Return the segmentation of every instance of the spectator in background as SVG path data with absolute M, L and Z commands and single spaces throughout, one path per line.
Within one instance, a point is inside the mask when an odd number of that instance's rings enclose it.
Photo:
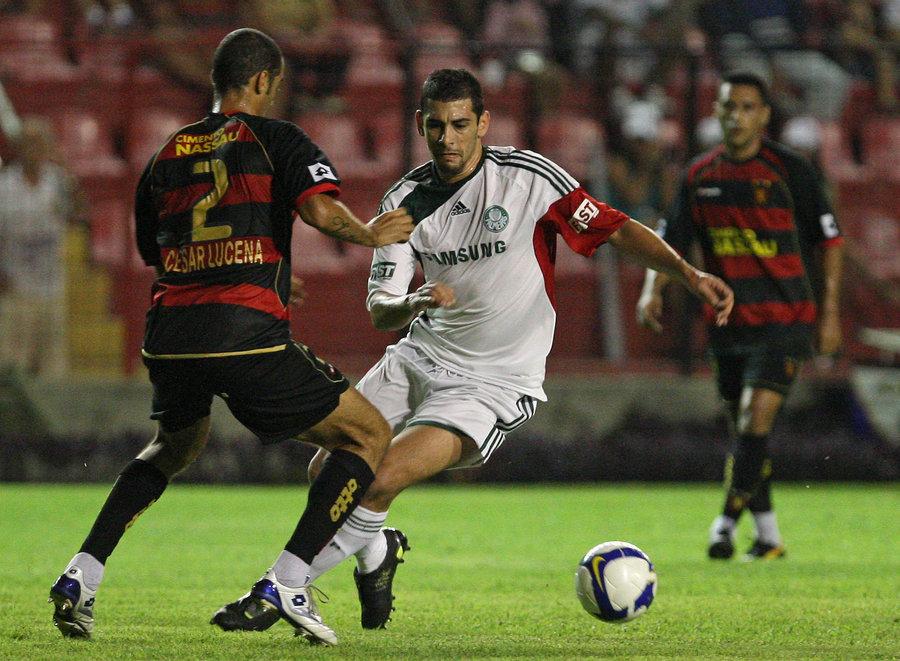
M 896 83 L 897 69 L 896 55 L 897 41 L 892 42 L 887 29 L 881 29 L 875 7 L 867 0 L 845 0 L 840 9 L 840 19 L 836 29 L 836 56 L 841 63 L 853 76 L 871 83 L 875 89 L 878 106 L 883 110 L 889 111 L 897 109 Z
M 135 12 L 127 0 L 78 0 L 78 7 L 91 32 L 113 31 L 114 32 L 126 30 L 133 26 L 136 20 Z
M 337 11 L 334 0 L 249 0 L 238 5 L 240 23 L 253 26 L 271 35 L 282 45 L 287 67 L 286 84 L 288 88 L 283 96 L 288 114 L 311 110 L 341 110 L 342 102 L 338 95 L 343 86 L 350 60 L 350 52 L 345 46 L 334 21 Z
M 900 0 L 884 0 L 882 7 L 882 18 L 885 28 L 885 32 L 891 43 L 896 44 L 900 43 Z
M 660 134 L 660 115 L 658 107 L 653 102 L 633 102 L 626 110 L 621 125 L 621 139 L 618 146 L 611 151 L 608 164 L 609 204 L 645 224 L 655 225 L 656 221 L 672 204 L 678 178 L 677 166 L 666 157 Z
M 495 0 L 487 5 L 481 35 L 488 56 L 481 62 L 486 79 L 492 88 L 501 85 L 508 72 L 519 71 L 528 77 L 535 89 L 531 99 L 535 104 L 535 110 L 539 115 L 556 108 L 561 95 L 565 72 L 562 67 L 549 57 L 551 50 L 548 15 L 542 3 L 535 0 Z
M 836 63 L 817 50 L 808 31 L 809 11 L 802 0 L 783 0 L 776 2 L 760 2 L 753 0 L 705 0 L 698 8 L 698 23 L 710 38 L 719 58 L 721 69 L 726 73 L 738 70 L 756 74 L 773 88 L 773 98 L 780 100 L 778 110 L 789 115 L 811 113 L 822 120 L 835 120 L 840 116 L 849 90 L 850 76 Z M 794 86 L 800 89 L 801 97 L 797 98 L 793 93 Z
M 781 131 L 781 142 L 794 149 L 807 159 L 817 169 L 824 192 L 828 199 L 832 201 L 836 198 L 836 192 L 824 175 L 821 157 L 821 125 L 813 117 L 802 116 L 789 119 Z M 900 291 L 891 280 L 880 275 L 877 268 L 872 268 L 871 250 L 867 255 L 862 243 L 854 240 L 852 236 L 844 235 L 844 255 L 845 267 L 855 282 L 864 284 L 867 289 L 878 294 L 883 301 L 887 301 L 900 308 Z M 818 290 L 821 286 L 819 274 L 814 272 L 810 274 L 813 281 L 813 287 Z M 820 356 L 815 365 L 830 367 L 831 359 L 823 360 Z M 854 300 L 853 305 L 860 306 L 860 302 Z
M 628 104 L 636 100 L 651 101 L 657 104 L 663 113 L 666 109 L 667 100 L 662 85 L 664 64 L 671 60 L 668 56 L 659 59 L 657 49 L 668 44 L 666 31 L 660 29 L 659 19 L 669 14 L 670 0 L 638 0 L 626 3 L 615 0 L 576 0 L 571 10 L 572 41 L 574 49 L 573 64 L 577 73 L 593 81 L 604 112 L 623 113 Z
M 715 116 L 711 115 L 702 118 L 697 124 L 694 132 L 697 149 L 701 152 L 709 151 L 721 143 L 723 138 L 723 134 L 720 122 Z
M 41 14 L 47 9 L 47 0 L 0 0 L 0 14 Z
M 58 379 L 66 374 L 68 363 L 64 248 L 67 224 L 76 217 L 76 196 L 74 182 L 62 167 L 54 163 L 55 143 L 51 124 L 42 118 L 28 117 L 23 120 L 20 135 L 14 140 L 15 159 L 0 171 L 0 363 L 15 367 L 28 374 Z
M 134 0 L 133 6 L 139 18 L 146 26 L 154 40 L 166 45 L 150 49 L 146 54 L 145 63 L 152 65 L 171 80 L 174 85 L 183 90 L 185 99 L 197 99 L 197 113 L 210 104 L 208 53 L 223 35 L 235 27 L 231 0 Z

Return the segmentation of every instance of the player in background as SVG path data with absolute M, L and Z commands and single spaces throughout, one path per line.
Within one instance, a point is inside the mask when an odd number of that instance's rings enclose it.
M 734 528 L 743 510 L 750 509 L 756 525 L 756 540 L 743 559 L 774 559 L 785 554 L 771 499 L 772 466 L 767 439 L 802 361 L 811 355 L 814 346 L 822 354 L 834 354 L 841 344 L 838 310 L 843 248 L 840 232 L 814 167 L 793 151 L 764 137 L 771 111 L 768 89 L 760 78 L 747 74 L 726 75 L 719 89 L 715 110 L 723 130 L 723 143 L 695 160 L 688 169 L 671 216 L 660 223 L 660 235 L 684 255 L 695 241 L 701 246 L 705 267 L 729 283 L 735 293 L 735 305 L 728 328 L 710 324 L 709 337 L 720 393 L 725 402 L 735 441 L 725 469 L 726 496 L 723 511 L 711 525 L 708 553 L 711 558 L 728 559 L 734 554 Z M 669 277 L 648 270 L 636 313 L 641 323 L 661 332 L 662 293 Z
M 409 238 L 413 221 L 401 208 L 384 213 L 364 225 L 337 199 L 340 180 L 327 158 L 298 126 L 266 117 L 283 78 L 283 58 L 276 42 L 257 30 L 241 29 L 226 35 L 215 51 L 211 75 L 216 99 L 209 116 L 174 133 L 150 161 L 138 184 L 136 196 L 136 237 L 143 260 L 157 270 L 142 352 L 154 390 L 152 418 L 159 422 L 156 436 L 121 473 L 82 546 L 50 591 L 55 623 L 65 636 L 88 637 L 93 629 L 93 603 L 108 557 L 136 518 L 161 496 L 170 481 L 202 452 L 208 438 L 211 399 L 218 394 L 237 418 L 266 444 L 296 437 L 330 451 L 329 461 L 310 487 L 306 507 L 292 535 L 273 565 L 251 589 L 253 614 L 270 624 L 282 617 L 311 641 L 335 644 L 336 636 L 318 614 L 308 579 L 309 564 L 356 506 L 372 480 L 391 437 L 385 419 L 347 381 L 339 371 L 290 338 L 288 305 L 291 291 L 290 238 L 294 213 L 318 230 L 342 240 L 375 247 Z M 215 616 L 220 626 L 227 626 L 231 612 Z
M 588 257 L 606 241 L 646 266 L 665 270 L 716 310 L 717 323 L 725 324 L 732 305 L 732 291 L 718 278 L 693 268 L 647 227 L 590 196 L 565 170 L 536 152 L 482 144 L 490 123 L 479 82 L 467 70 L 435 70 L 425 81 L 415 122 L 434 160 L 411 171 L 386 192 L 380 210 L 407 208 L 417 224 L 408 243 L 375 249 L 366 302 L 375 326 L 384 331 L 410 326 L 408 336 L 388 348 L 384 356 L 356 386 L 384 414 L 394 431 L 394 439 L 364 500 L 311 565 L 314 578 L 355 553 L 359 564 L 354 573 L 361 603 L 363 628 L 383 628 L 392 610 L 392 581 L 408 541 L 398 530 L 383 527 L 392 501 L 406 488 L 449 468 L 482 464 L 503 443 L 507 434 L 527 421 L 545 396 L 542 385 L 556 320 L 553 274 L 558 235 L 574 250 Z M 314 457 L 309 472 L 314 477 L 327 463 L 327 448 Z M 424 271 L 425 283 L 413 291 L 408 290 L 418 264 Z

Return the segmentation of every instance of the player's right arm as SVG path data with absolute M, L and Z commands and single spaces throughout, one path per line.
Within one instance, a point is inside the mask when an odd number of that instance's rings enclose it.
M 407 239 L 413 228 L 412 219 L 401 209 L 377 216 L 368 223 L 362 223 L 347 206 L 335 198 L 339 193 L 340 178 L 326 155 L 299 127 L 289 122 L 266 120 L 254 123 L 253 131 L 257 131 L 273 169 L 273 189 L 277 189 L 282 196 L 293 203 L 293 207 L 305 223 L 328 235 L 343 241 L 371 247 L 378 247 Z
M 409 236 L 414 228 L 412 217 L 407 214 L 405 209 L 401 208 L 380 214 L 367 223 L 361 222 L 346 205 L 327 194 L 318 194 L 308 197 L 298 208 L 298 213 L 305 223 L 332 237 L 352 243 L 377 248 L 390 244 L 408 240 Z
M 439 282 L 427 282 L 412 292 L 402 295 L 394 295 L 383 291 L 374 293 L 369 299 L 368 303 L 373 324 L 378 330 L 396 330 L 404 327 L 422 312 L 430 308 L 445 307 L 452 306 L 455 302 L 455 295 L 453 289 L 447 285 Z
M 395 243 L 378 248 L 374 251 L 366 304 L 375 328 L 384 331 L 402 329 L 421 313 L 430 308 L 452 306 L 455 302 L 455 295 L 452 288 L 440 282 L 427 282 L 410 293 L 409 287 L 416 270 L 418 260 L 415 251 L 410 243 Z M 402 193 L 392 196 L 388 194 L 382 201 L 379 211 L 388 210 L 402 199 Z

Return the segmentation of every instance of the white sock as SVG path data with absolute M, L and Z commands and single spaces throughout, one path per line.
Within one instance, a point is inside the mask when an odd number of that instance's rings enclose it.
M 75 555 L 67 566 L 66 571 L 73 566 L 79 567 L 82 571 L 82 576 L 85 586 L 92 591 L 96 591 L 101 583 L 104 573 L 105 566 L 93 556 L 88 553 L 80 552 Z
M 368 544 L 356 552 L 357 562 L 360 574 L 368 574 L 377 569 L 385 559 L 387 554 L 387 544 L 385 535 L 379 534 L 372 538 Z
M 381 529 L 387 517 L 387 512 L 375 512 L 362 507 L 357 507 L 331 540 L 314 559 L 309 570 L 311 582 L 337 565 L 345 559 L 364 548 L 373 540 L 380 540 L 384 543 L 384 535 L 380 534 Z M 366 573 L 361 567 L 360 572 Z
M 733 537 L 736 523 L 735 519 L 724 515 L 719 515 L 713 522 L 710 528 L 710 534 L 711 538 L 724 532 Z
M 273 567 L 274 573 L 278 581 L 286 587 L 295 588 L 301 587 L 310 582 L 309 574 L 310 570 L 310 566 L 300 558 L 291 552 L 284 550 L 277 559 Z
M 776 516 L 774 511 L 768 511 L 764 512 L 753 512 L 754 520 L 757 532 L 757 539 L 761 542 L 775 546 L 780 546 L 782 541 L 777 522 Z

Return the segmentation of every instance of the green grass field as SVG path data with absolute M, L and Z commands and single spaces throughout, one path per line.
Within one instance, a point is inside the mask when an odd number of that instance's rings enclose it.
M 776 499 L 789 558 L 769 563 L 711 562 L 704 557 L 707 526 L 719 505 L 720 491 L 712 485 L 635 485 L 508 487 L 435 486 L 412 489 L 396 502 L 389 522 L 408 533 L 412 547 L 395 583 L 397 612 L 387 631 L 362 631 L 349 561 L 317 582 L 331 598 L 321 611 L 341 639 L 338 648 L 311 648 L 283 622 L 263 633 L 224 633 L 206 623 L 216 607 L 241 595 L 275 558 L 294 525 L 305 500 L 305 488 L 173 486 L 130 530 L 109 562 L 95 610 L 97 625 L 92 641 L 64 640 L 51 624 L 48 588 L 78 547 L 106 493 L 107 486 L 53 486 L 1 484 L 0 495 L 0 659 L 321 659 L 600 658 L 668 658 L 825 659 L 900 658 L 900 494 L 892 485 L 791 485 L 777 488 Z M 621 538 L 642 547 L 655 562 L 660 580 L 656 600 L 646 615 L 626 625 L 604 624 L 583 613 L 572 588 L 574 569 L 583 552 L 596 543 Z M 739 533 L 739 550 L 751 543 L 748 520 Z

